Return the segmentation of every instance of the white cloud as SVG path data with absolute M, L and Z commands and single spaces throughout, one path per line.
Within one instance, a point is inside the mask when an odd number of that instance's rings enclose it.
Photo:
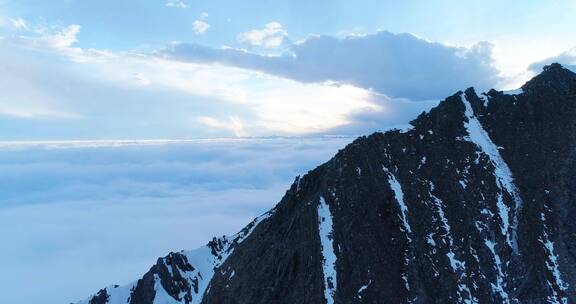
M 279 22 L 270 22 L 262 29 L 257 29 L 253 30 L 240 34 L 237 38 L 240 43 L 268 48 L 275 48 L 280 46 L 288 35 L 287 31 L 285 30 Z
M 167 0 L 166 5 L 168 7 L 182 8 L 186 8 L 189 6 L 182 0 Z
M 210 24 L 202 20 L 195 20 L 193 23 L 193 29 L 194 33 L 198 35 L 205 34 L 210 27 Z
M 77 36 L 80 31 L 80 26 L 76 24 L 73 24 L 56 33 L 53 35 L 46 35 L 41 38 L 50 46 L 58 50 L 64 50 L 69 48 L 78 41 Z

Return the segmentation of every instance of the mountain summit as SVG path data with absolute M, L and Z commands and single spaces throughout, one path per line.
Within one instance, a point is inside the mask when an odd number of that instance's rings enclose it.
M 261 303 L 576 303 L 576 221 L 572 218 L 576 210 L 576 75 L 558 64 L 552 64 L 513 94 L 492 90 L 479 96 L 472 87 L 447 98 L 435 108 L 412 121 L 413 128 L 404 132 L 395 130 L 358 138 L 326 163 L 298 178 L 275 208 L 255 220 L 235 236 L 215 238 L 199 250 L 176 252 L 159 259 L 142 278 L 126 286 L 112 286 L 101 290 L 81 304 Z

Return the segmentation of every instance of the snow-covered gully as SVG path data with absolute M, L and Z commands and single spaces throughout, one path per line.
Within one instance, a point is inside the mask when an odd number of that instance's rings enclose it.
M 518 191 L 515 185 L 512 173 L 508 166 L 500 154 L 497 146 L 493 143 L 488 134 L 484 129 L 475 115 L 470 103 L 466 98 L 465 92 L 460 94 L 461 100 L 465 107 L 465 115 L 466 119 L 464 125 L 468 133 L 467 139 L 476 145 L 483 153 L 487 155 L 494 166 L 494 172 L 497 183 L 496 183 L 501 192 L 506 191 L 514 200 L 515 205 L 512 220 L 509 218 L 510 208 L 504 203 L 502 193 L 498 194 L 497 204 L 499 211 L 499 215 L 502 221 L 502 233 L 506 238 L 507 242 L 512 248 L 514 253 L 518 254 L 517 237 L 518 218 L 517 215 L 522 205 L 522 202 Z
M 321 243 L 321 249 L 323 260 L 322 260 L 324 283 L 324 294 L 327 304 L 333 304 L 335 293 L 337 288 L 336 255 L 334 251 L 333 236 L 333 219 L 328 205 L 323 197 L 320 197 L 317 210 L 319 227 L 319 235 Z

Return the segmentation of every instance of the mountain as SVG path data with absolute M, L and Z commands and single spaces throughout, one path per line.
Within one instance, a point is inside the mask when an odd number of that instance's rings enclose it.
M 326 163 L 297 179 L 274 209 L 255 220 L 235 236 L 215 238 L 199 250 L 176 252 L 159 259 L 141 279 L 127 286 L 110 286 L 79 304 L 247 303 L 576 303 L 576 221 L 573 217 L 576 213 L 576 75 L 558 64 L 551 64 L 516 92 L 508 93 L 492 90 L 479 96 L 472 87 L 447 98 L 435 108 L 412 121 L 412 129 L 405 131 L 395 130 L 358 138 Z

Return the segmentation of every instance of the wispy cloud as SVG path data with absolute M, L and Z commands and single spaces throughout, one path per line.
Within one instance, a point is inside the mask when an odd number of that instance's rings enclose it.
M 187 8 L 188 6 L 185 2 L 184 0 L 168 0 L 166 1 L 166 5 L 167 7 L 182 8 Z

